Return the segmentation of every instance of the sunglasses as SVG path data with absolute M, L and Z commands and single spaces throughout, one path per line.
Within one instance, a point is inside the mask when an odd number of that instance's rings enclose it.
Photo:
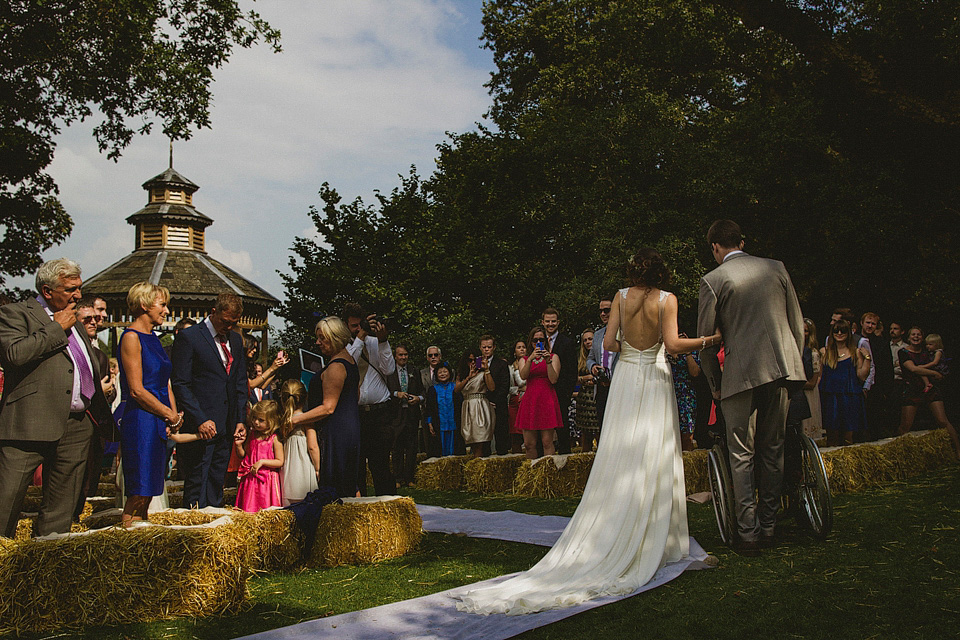
M 98 322 L 99 318 L 96 316 L 89 316 L 81 319 L 81 322 L 86 323 L 94 323 Z
M 606 313 L 610 313 L 611 309 L 612 308 L 606 307 L 608 308 L 600 308 L 599 311 L 602 314 Z
M 439 358 L 440 356 L 440 354 L 427 354 L 427 357 L 430 358 Z
M 839 329 L 835 329 L 831 332 L 835 335 L 843 335 L 849 332 L 846 331 L 848 330 Z

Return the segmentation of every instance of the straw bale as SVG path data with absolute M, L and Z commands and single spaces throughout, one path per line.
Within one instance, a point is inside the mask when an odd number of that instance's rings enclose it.
M 117 485 L 113 482 L 99 482 L 97 490 L 97 496 L 115 497 L 118 493 L 118 489 Z
M 304 544 L 303 535 L 296 526 L 296 520 L 292 511 L 285 509 L 265 509 L 254 514 L 241 511 L 233 511 L 233 519 L 248 535 L 251 546 L 251 567 L 258 571 L 284 570 L 299 564 Z
M 194 509 L 169 509 L 171 510 L 160 511 L 149 513 L 147 518 L 149 522 L 163 526 L 170 526 L 174 525 L 185 526 L 189 526 L 210 523 L 225 514 L 223 513 L 212 513 L 207 511 Z M 215 511 L 227 511 L 219 509 Z
M 474 459 L 467 462 L 464 466 L 464 477 L 467 490 L 483 494 L 495 494 L 512 493 L 514 480 L 518 469 L 526 458 L 523 454 L 511 454 L 513 455 L 495 456 Z
M 524 461 L 517 472 L 514 484 L 514 493 L 522 496 L 547 498 L 581 496 L 595 457 L 595 453 L 581 453 L 565 456 L 552 456 L 546 460 L 541 460 L 532 465 L 530 461 Z M 561 463 L 558 468 L 558 457 Z
M 707 469 L 707 450 L 702 449 L 691 451 L 686 451 L 682 453 L 686 492 L 687 495 L 697 493 L 710 491 Z
M 949 436 L 944 429 L 934 431 L 909 434 L 876 444 L 871 443 L 837 448 L 822 452 L 832 493 L 843 493 L 878 487 L 954 463 Z
M 461 456 L 448 456 L 437 458 L 427 459 L 417 467 L 416 476 L 416 484 L 418 489 L 433 490 L 454 490 L 462 488 L 464 481 L 464 465 L 474 458 L 468 455 Z
M 72 535 L 50 537 L 3 545 L 0 555 L 0 633 L 45 632 L 63 627 L 74 628 L 93 625 L 109 625 L 186 616 L 199 617 L 237 610 L 246 599 L 249 570 L 247 535 L 236 525 L 224 520 L 225 524 L 172 528 L 147 525 L 130 530 L 115 528 Z
M 422 534 L 422 521 L 412 500 L 406 497 L 391 496 L 383 498 L 345 498 L 342 504 L 329 504 L 324 507 L 308 563 L 312 567 L 326 567 L 376 562 L 404 555 L 417 546 Z

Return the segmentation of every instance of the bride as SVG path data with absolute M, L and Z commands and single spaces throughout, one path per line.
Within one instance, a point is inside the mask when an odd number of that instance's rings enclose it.
M 656 249 L 643 248 L 629 261 L 628 278 L 631 286 L 617 292 L 604 339 L 604 349 L 621 352 L 610 389 L 608 403 L 594 464 L 577 510 L 556 544 L 533 568 L 498 585 L 464 593 L 457 604 L 458 610 L 483 614 L 501 613 L 515 615 L 575 605 L 600 596 L 632 593 L 650 580 L 661 566 L 688 556 L 689 542 L 677 408 L 671 370 L 663 352 L 684 353 L 720 342 L 720 334 L 693 339 L 678 336 L 677 298 L 660 288 L 669 283 L 669 271 Z

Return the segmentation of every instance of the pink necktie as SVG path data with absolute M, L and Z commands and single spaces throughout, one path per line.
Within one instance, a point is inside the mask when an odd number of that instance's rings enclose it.
M 75 365 L 78 369 L 80 376 L 80 394 L 87 402 L 92 398 L 95 392 L 95 387 L 91 370 L 84 355 L 83 348 L 75 334 L 71 329 L 68 340 L 68 347 L 73 358 Z

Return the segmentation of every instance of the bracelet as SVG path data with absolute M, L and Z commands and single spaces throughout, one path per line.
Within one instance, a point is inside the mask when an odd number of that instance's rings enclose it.
M 702 343 L 701 350 L 704 350 L 706 347 L 706 342 L 707 338 L 704 336 L 702 336 Z
M 178 421 L 175 423 L 170 423 L 168 422 L 169 427 L 174 430 L 179 428 L 183 423 L 183 417 L 184 416 L 180 415 Z

